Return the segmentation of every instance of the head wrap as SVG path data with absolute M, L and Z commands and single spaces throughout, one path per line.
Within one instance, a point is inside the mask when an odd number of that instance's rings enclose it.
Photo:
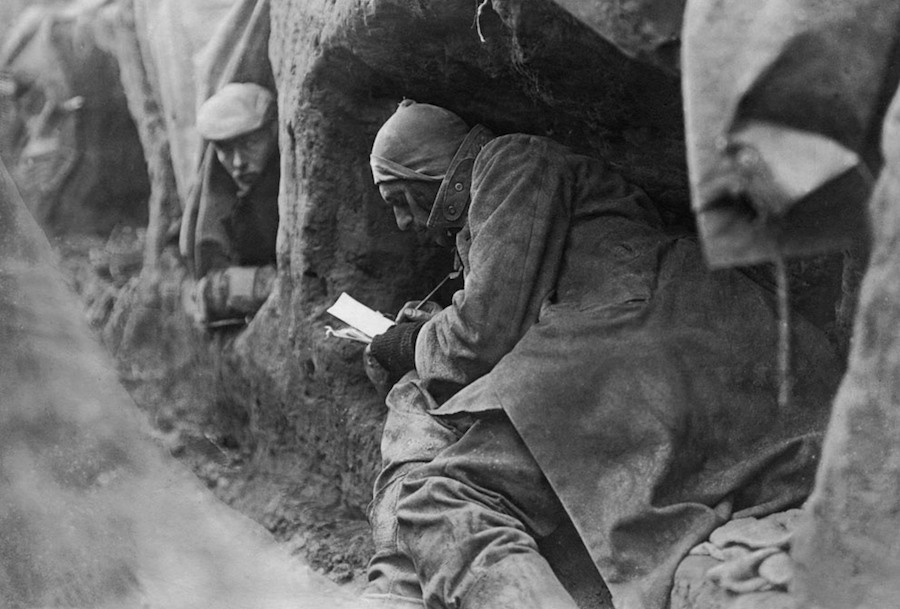
M 274 101 L 273 95 L 268 89 L 253 83 L 228 83 L 201 105 L 197 114 L 197 129 L 201 136 L 208 140 L 214 141 L 227 140 L 260 128 L 272 117 L 271 107 Z
M 467 124 L 455 114 L 438 106 L 417 103 L 411 100 L 404 100 L 380 129 L 373 145 L 370 161 L 375 184 L 404 179 L 439 182 L 443 179 L 453 157 L 469 131 Z

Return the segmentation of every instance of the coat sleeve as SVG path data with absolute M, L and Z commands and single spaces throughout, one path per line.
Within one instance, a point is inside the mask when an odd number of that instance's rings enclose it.
M 554 289 L 571 215 L 573 185 L 563 156 L 542 139 L 528 136 L 511 136 L 492 141 L 479 155 L 474 168 L 471 189 L 472 194 L 468 217 L 469 246 L 467 271 L 463 288 L 454 295 L 452 304 L 424 325 L 416 341 L 416 367 L 420 377 L 465 385 L 488 372 L 519 340 L 527 329 L 536 321 L 542 304 Z

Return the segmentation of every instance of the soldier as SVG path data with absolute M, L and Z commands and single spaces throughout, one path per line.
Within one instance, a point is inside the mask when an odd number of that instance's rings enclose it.
M 577 608 L 536 545 L 570 517 L 619 609 L 661 609 L 666 606 L 676 566 L 686 553 L 732 515 L 756 516 L 798 505 L 810 490 L 829 406 L 839 376 L 837 359 L 823 333 L 798 316 L 794 331 L 795 384 L 790 404 L 778 403 L 776 358 L 777 330 L 774 295 L 739 271 L 708 272 L 693 236 L 666 232 L 651 200 L 599 161 L 577 154 L 547 138 L 518 134 L 494 137 L 481 126 L 470 129 L 458 116 L 442 108 L 405 101 L 379 131 L 370 157 L 374 178 L 400 229 L 428 230 L 443 240 L 452 234 L 464 269 L 464 285 L 446 309 L 410 312 L 367 349 L 371 377 L 404 375 L 387 396 L 389 411 L 382 446 L 384 463 L 371 513 L 377 552 L 370 565 L 369 598 L 413 606 L 421 593 L 428 608 Z
M 275 273 L 275 245 L 278 223 L 277 202 L 280 174 L 277 146 L 277 126 L 276 105 L 271 91 L 255 83 L 228 83 L 198 109 L 197 128 L 201 136 L 210 142 L 215 154 L 208 156 L 204 169 L 196 226 L 186 228 L 193 231 L 193 251 L 183 253 L 193 258 L 196 274 L 202 278 L 197 287 L 200 318 L 205 321 L 227 318 L 239 318 L 255 312 L 270 292 Z

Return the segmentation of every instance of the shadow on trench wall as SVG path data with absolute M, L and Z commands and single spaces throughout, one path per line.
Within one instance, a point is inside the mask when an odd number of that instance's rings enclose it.
M 9 175 L 0 165 L 0 609 L 25 607 L 142 608 L 347 608 L 353 602 L 333 584 L 287 554 L 259 526 L 217 501 L 197 480 L 152 442 L 132 400 L 118 382 L 108 358 L 87 328 L 77 298 L 69 292 L 55 267 L 49 243 L 9 186 Z

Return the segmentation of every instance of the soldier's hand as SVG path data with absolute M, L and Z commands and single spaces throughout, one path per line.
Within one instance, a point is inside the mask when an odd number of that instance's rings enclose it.
M 425 302 L 417 311 L 416 307 L 419 305 L 420 301 L 409 301 L 402 307 L 395 320 L 396 323 L 422 321 L 427 321 L 442 310 L 442 307 L 437 303 L 430 301 Z
M 390 374 L 377 360 L 371 353 L 370 345 L 367 345 L 363 352 L 364 368 L 367 376 L 381 397 L 384 398 L 391 388 L 390 378 Z

